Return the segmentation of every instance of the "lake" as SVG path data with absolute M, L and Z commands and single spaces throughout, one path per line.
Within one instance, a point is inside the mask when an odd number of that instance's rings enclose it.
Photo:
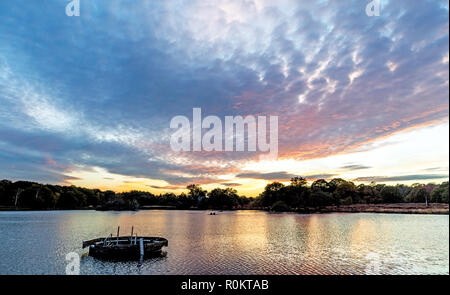
M 393 274 L 449 274 L 449 215 L 418 215 L 355 213 L 347 214 L 273 214 L 261 211 L 241 211 L 219 212 L 214 216 L 208 215 L 209 211 L 189 211 L 153 210 L 132 212 L 60 211 L 16 212 L 0 212 L 0 274 L 65 274 L 66 254 L 76 251 L 81 257 L 80 268 L 82 274 L 361 274 L 370 273 Z M 132 224 L 139 235 L 160 236 L 169 239 L 169 245 L 161 256 L 145 260 L 141 265 L 137 262 L 105 262 L 87 256 L 88 249 L 81 249 L 82 241 L 115 233 L 119 224 L 123 235 L 129 234 Z

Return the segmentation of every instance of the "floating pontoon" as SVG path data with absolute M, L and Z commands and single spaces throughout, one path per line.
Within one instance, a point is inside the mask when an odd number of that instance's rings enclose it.
M 133 227 L 130 236 L 119 236 L 120 227 L 118 227 L 117 236 L 113 238 L 112 234 L 108 237 L 103 237 L 85 241 L 83 241 L 82 246 L 84 248 L 89 247 L 89 255 L 97 258 L 110 259 L 142 259 L 146 256 L 154 255 L 160 253 L 163 247 L 168 245 L 168 240 L 160 237 L 146 237 L 135 235 L 133 235 Z

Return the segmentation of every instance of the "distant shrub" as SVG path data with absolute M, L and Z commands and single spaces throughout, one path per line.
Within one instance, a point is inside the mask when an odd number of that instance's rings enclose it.
M 336 202 L 335 201 L 331 193 L 325 192 L 318 188 L 314 188 L 312 191 L 311 196 L 309 200 L 309 205 L 316 208 L 322 208 L 326 206 L 332 205 Z
M 434 188 L 434 189 L 431 194 L 431 202 L 436 203 L 449 203 L 449 183 L 447 182 L 445 182 L 440 185 Z
M 271 211 L 280 212 L 282 212 L 289 211 L 289 207 L 287 206 L 285 202 L 281 201 L 276 201 L 271 208 Z
M 399 188 L 394 186 L 385 186 L 381 191 L 381 197 L 383 202 L 386 203 L 400 203 L 404 202 L 404 200 L 401 192 Z
M 408 195 L 406 198 L 407 201 L 413 203 L 422 203 L 426 201 L 427 198 L 429 202 L 430 200 L 430 193 L 423 187 L 415 187 Z
M 350 197 L 348 197 L 346 198 L 342 200 L 341 199 L 341 204 L 344 205 L 352 205 L 353 203 L 352 198 Z

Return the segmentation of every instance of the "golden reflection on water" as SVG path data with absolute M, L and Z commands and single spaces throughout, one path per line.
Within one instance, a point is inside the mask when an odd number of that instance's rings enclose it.
M 306 224 L 306 252 L 308 257 L 315 257 L 319 256 L 321 252 L 321 248 L 317 246 L 323 244 L 322 239 L 323 241 L 323 239 L 322 235 L 326 233 L 325 232 L 322 227 L 317 218 L 317 216 L 311 216 Z
M 247 212 L 245 213 L 237 214 L 234 220 L 231 234 L 233 242 L 236 248 L 245 251 L 266 251 L 268 243 L 267 223 L 267 219 L 259 212 Z
M 353 252 L 357 252 L 361 250 L 371 242 L 378 236 L 377 226 L 374 221 L 363 218 L 361 218 L 356 224 L 353 228 L 350 234 L 350 241 L 351 239 L 350 250 Z

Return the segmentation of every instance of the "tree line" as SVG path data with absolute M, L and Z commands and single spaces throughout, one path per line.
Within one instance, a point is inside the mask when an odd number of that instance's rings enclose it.
M 192 208 L 205 209 L 229 209 L 242 208 L 250 203 L 254 199 L 243 197 L 238 195 L 236 190 L 229 188 L 224 189 L 216 188 L 209 192 L 203 189 L 198 185 L 194 184 L 187 186 L 188 192 L 177 195 L 173 193 L 167 193 L 156 195 L 149 192 L 139 191 L 134 191 L 119 193 L 109 190 L 104 191 L 97 189 L 91 189 L 74 186 L 67 186 L 44 184 L 40 184 L 35 182 L 21 181 L 14 182 L 7 180 L 2 180 L 0 183 L 0 208 L 7 209 L 11 209 L 16 208 L 37 210 L 42 209 L 77 209 L 94 208 L 100 210 L 135 210 L 145 206 L 169 206 L 178 209 L 188 209 Z
M 9 209 L 17 208 L 37 210 L 42 209 L 71 209 L 94 208 L 101 210 L 134 210 L 147 206 L 168 206 L 178 209 L 235 209 L 246 208 L 263 209 L 277 211 L 305 211 L 333 206 L 357 204 L 402 203 L 406 202 L 415 203 L 448 203 L 448 181 L 441 184 L 414 184 L 410 186 L 402 184 L 390 185 L 372 183 L 368 185 L 364 184 L 356 185 L 352 182 L 339 178 L 328 181 L 321 179 L 314 181 L 310 186 L 304 177 L 294 177 L 287 186 L 280 182 L 274 182 L 267 185 L 262 193 L 257 198 L 249 198 L 239 195 L 235 189 L 229 188 L 216 188 L 208 192 L 198 185 L 194 184 L 187 186 L 187 193 L 176 194 L 172 193 L 166 193 L 158 195 L 142 191 L 134 191 L 119 193 L 108 190 L 91 189 L 74 186 L 66 186 L 34 183 L 36 182 L 18 181 L 14 182 L 7 180 L 0 181 L 0 208 Z
M 402 203 L 406 202 L 413 203 L 448 203 L 448 195 L 449 183 L 445 182 L 439 185 L 435 184 L 414 184 L 410 186 L 403 184 L 391 185 L 371 183 L 369 185 L 363 184 L 356 185 L 352 182 L 339 178 L 335 178 L 330 181 L 319 179 L 308 185 L 306 179 L 301 177 L 294 177 L 288 186 L 279 182 L 275 182 L 268 184 L 260 195 L 255 201 L 253 206 L 268 209 L 275 211 L 285 211 L 289 210 L 300 211 L 304 211 L 331 206 L 358 204 Z

